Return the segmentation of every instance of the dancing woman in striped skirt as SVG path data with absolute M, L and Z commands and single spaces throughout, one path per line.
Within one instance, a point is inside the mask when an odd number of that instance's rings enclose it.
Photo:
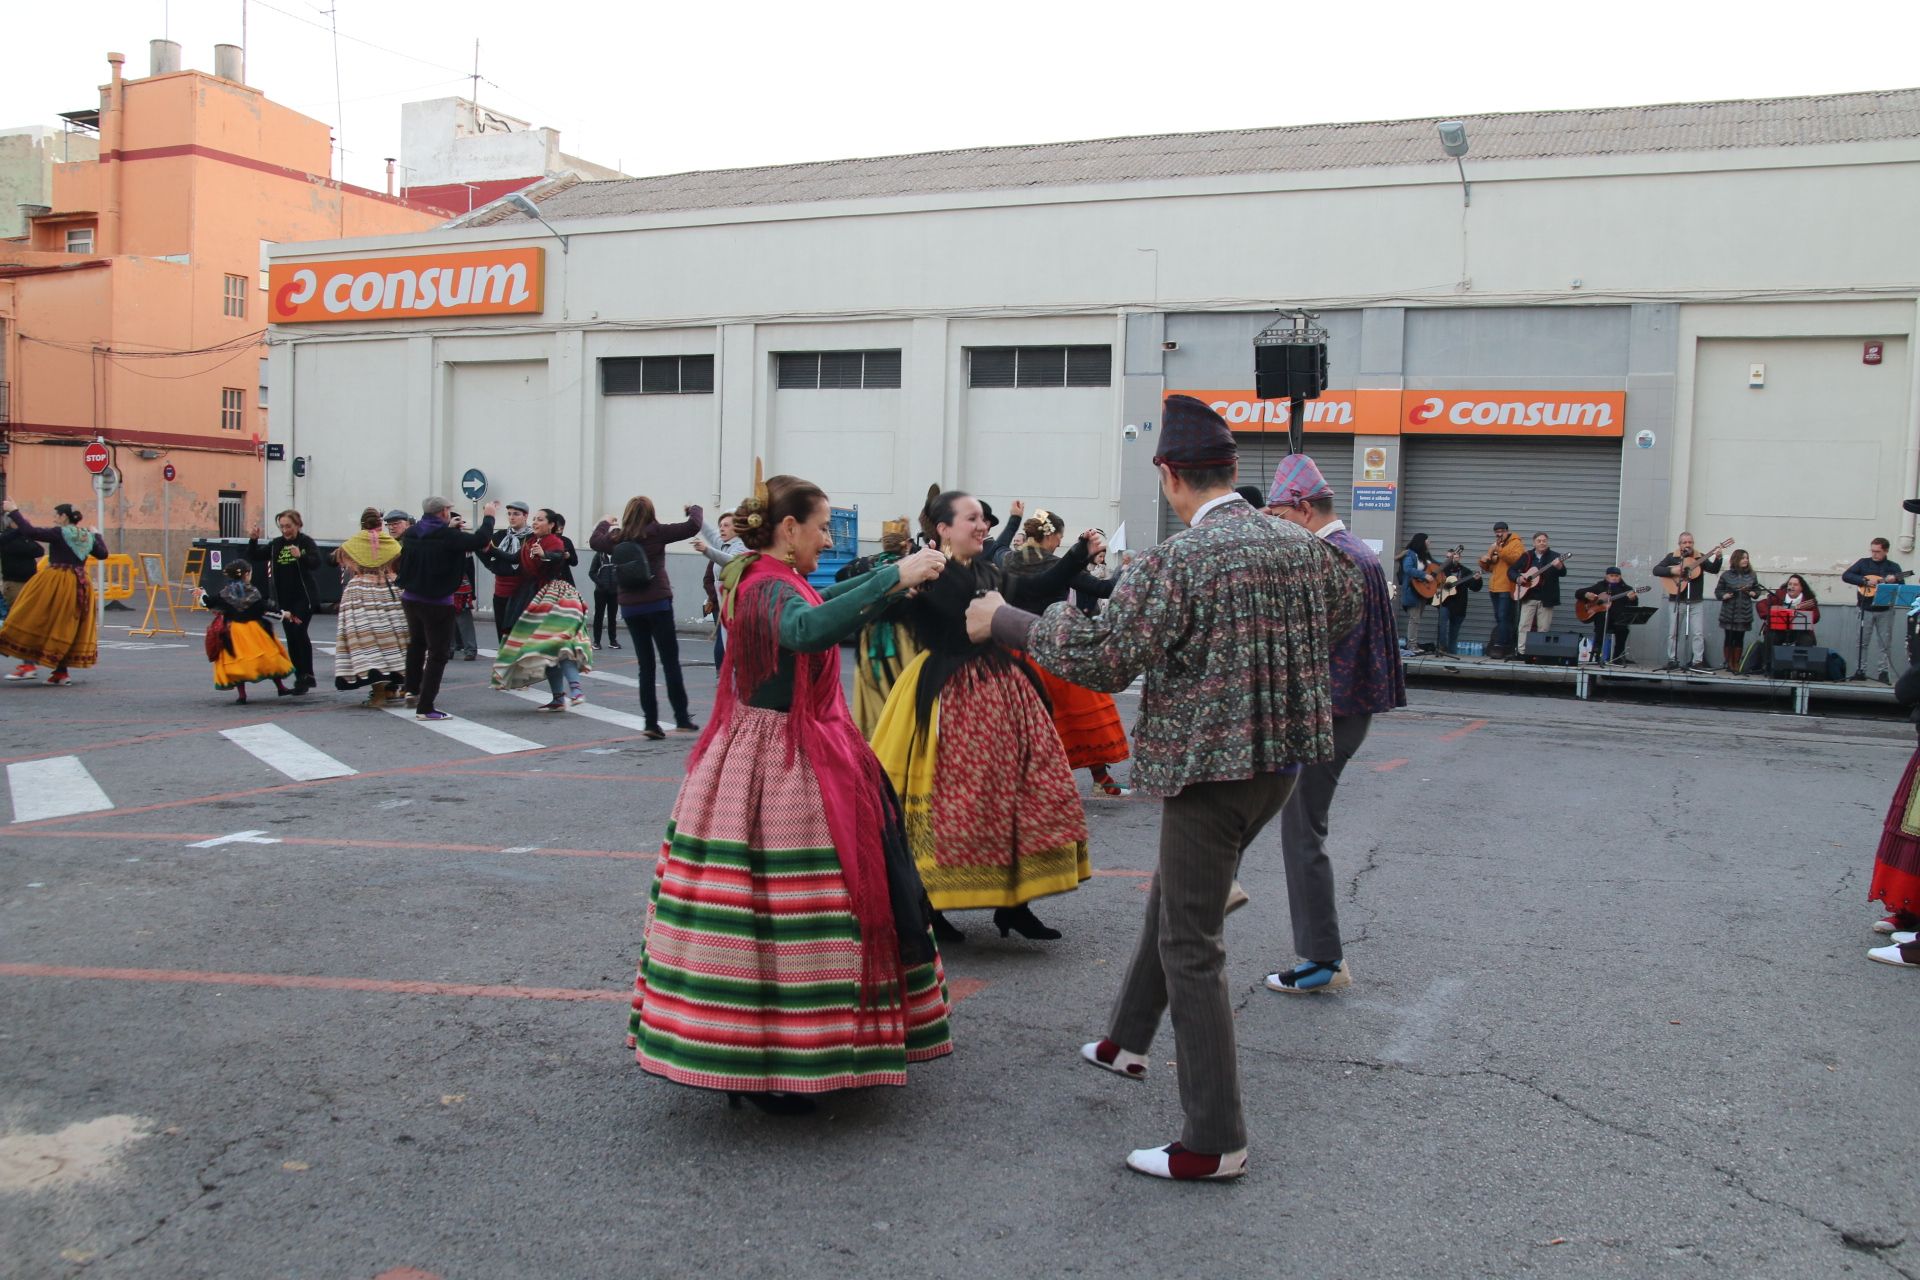
M 889 597 L 933 578 L 944 561 L 927 551 L 817 592 L 805 579 L 831 541 L 829 500 L 815 485 L 776 475 L 736 512 L 735 528 L 749 550 L 726 566 L 721 608 L 729 636 L 714 713 L 693 753 L 668 826 L 650 897 L 628 1036 L 642 1069 L 678 1083 L 743 1095 L 770 1113 L 811 1111 L 811 1095 L 847 1088 L 906 1084 L 905 1066 L 951 1052 L 944 976 L 898 810 L 880 767 L 851 718 L 840 683 L 839 644 L 886 608 Z

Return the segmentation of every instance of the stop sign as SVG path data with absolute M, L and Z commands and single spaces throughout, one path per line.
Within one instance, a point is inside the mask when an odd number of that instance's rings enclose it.
M 83 454 L 83 461 L 89 472 L 97 475 L 105 471 L 110 461 L 110 452 L 104 443 L 96 441 L 87 445 Z

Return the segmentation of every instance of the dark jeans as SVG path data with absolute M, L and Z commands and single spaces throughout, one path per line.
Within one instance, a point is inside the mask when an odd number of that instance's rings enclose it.
M 659 727 L 658 703 L 655 682 L 655 652 L 657 648 L 676 727 L 691 725 L 684 681 L 679 663 L 677 642 L 672 609 L 657 612 L 625 615 L 639 665 L 639 697 L 644 719 L 649 727 Z
M 403 600 L 403 609 L 408 623 L 409 637 L 404 686 L 406 691 L 417 694 L 416 714 L 425 714 L 436 710 L 435 701 L 451 650 L 456 610 L 454 606 Z
M 1593 635 L 1594 661 L 1609 661 L 1626 656 L 1629 639 L 1630 627 L 1620 627 L 1612 629 L 1613 645 L 1610 653 L 1606 646 L 1609 618 L 1605 612 L 1595 617 L 1592 623 Z
M 1493 607 L 1494 620 L 1488 643 L 1488 649 L 1499 647 L 1511 651 L 1517 643 L 1517 610 L 1510 592 L 1496 592 L 1488 591 L 1488 595 Z
M 293 664 L 297 683 L 311 685 L 316 684 L 313 668 L 313 651 L 308 631 L 309 619 L 298 620 L 291 614 L 282 615 L 281 623 L 289 658 Z
M 713 644 L 714 664 L 716 671 L 723 665 L 725 649 L 725 629 L 716 622 L 715 632 Z
M 477 657 L 477 639 L 475 634 L 472 609 L 457 609 L 454 621 L 455 627 L 455 644 L 468 658 Z
M 493 600 L 493 616 L 497 642 L 502 644 L 509 630 L 508 615 L 511 595 L 494 595 Z
M 1457 652 L 1459 634 L 1464 617 L 1464 611 L 1456 613 L 1442 605 L 1436 609 L 1437 633 L 1436 646 L 1440 653 L 1452 655 Z
M 596 588 L 593 593 L 593 643 L 597 648 L 602 644 L 603 622 L 606 637 L 617 647 L 621 619 L 617 599 L 617 593 Z

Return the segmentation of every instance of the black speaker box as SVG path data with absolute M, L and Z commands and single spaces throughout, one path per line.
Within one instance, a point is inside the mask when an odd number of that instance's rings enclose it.
M 1534 632 L 1524 637 L 1526 644 L 1526 659 L 1530 663 L 1577 665 L 1582 633 L 1566 631 Z
M 1792 678 L 1814 680 L 1829 679 L 1830 649 L 1822 646 L 1798 646 L 1776 645 L 1772 651 L 1772 677 L 1777 678 Z
M 1328 358 L 1325 344 L 1298 345 L 1282 344 L 1264 344 L 1255 346 L 1256 396 L 1261 399 L 1317 399 L 1326 386 L 1328 381 Z

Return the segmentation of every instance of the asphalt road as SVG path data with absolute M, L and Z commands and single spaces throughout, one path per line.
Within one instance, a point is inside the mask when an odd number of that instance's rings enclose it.
M 1097 1034 L 1137 931 L 1159 814 L 1150 800 L 1089 800 L 1097 878 L 1037 909 L 1067 936 L 1054 945 L 993 938 L 982 912 L 959 916 L 970 941 L 947 950 L 958 1051 L 895 1089 L 839 1097 L 812 1119 L 775 1120 L 642 1075 L 623 1046 L 625 1005 L 653 857 L 691 739 L 644 742 L 628 722 L 546 714 L 485 688 L 486 663 L 452 666 L 444 708 L 525 744 L 497 755 L 330 692 L 234 707 L 214 691 L 196 634 L 169 647 L 112 647 L 74 689 L 0 685 L 12 823 L 0 832 L 0 1274 L 11 1277 L 620 1277 L 694 1274 L 803 1276 L 1920 1276 L 1920 1212 L 1910 1144 L 1920 1125 L 1920 975 L 1868 963 L 1866 886 L 1881 813 L 1915 740 L 1899 723 L 1425 689 L 1379 726 L 1350 769 L 1333 820 L 1353 987 L 1336 997 L 1279 997 L 1259 979 L 1292 959 L 1276 834 L 1254 848 L 1243 877 L 1254 900 L 1229 926 L 1253 1170 L 1238 1184 L 1173 1186 L 1126 1172 L 1125 1152 L 1178 1135 L 1170 1031 L 1143 1086 L 1086 1068 L 1075 1050 Z M 631 716 L 634 690 L 617 679 L 591 681 L 593 706 Z M 712 669 L 694 668 L 695 705 L 711 702 Z M 601 669 L 632 679 L 629 649 Z M 300 782 L 282 770 L 352 772 Z

